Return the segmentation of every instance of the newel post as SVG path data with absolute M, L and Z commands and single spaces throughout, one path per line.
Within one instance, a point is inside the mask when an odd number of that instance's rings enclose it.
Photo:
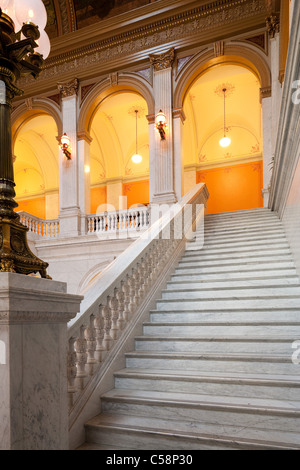
M 82 297 L 65 293 L 67 284 L 13 273 L 0 273 L 0 450 L 64 450 L 69 448 L 68 425 L 67 370 L 67 322 L 74 317 L 79 310 Z

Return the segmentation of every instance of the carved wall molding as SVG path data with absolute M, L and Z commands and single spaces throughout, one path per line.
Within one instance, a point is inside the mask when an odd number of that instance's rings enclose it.
M 165 19 L 147 24 L 133 30 L 124 32 L 98 41 L 88 45 L 55 56 L 47 59 L 42 73 L 37 81 L 43 81 L 78 70 L 84 74 L 85 69 L 99 67 L 103 70 L 108 63 L 138 53 L 142 53 L 146 59 L 148 49 L 161 46 L 167 43 L 175 43 L 186 38 L 193 44 L 193 36 L 199 42 L 199 36 L 205 38 L 209 31 L 216 30 L 222 26 L 234 24 L 235 22 L 259 17 L 261 22 L 261 15 L 265 18 L 267 14 L 265 0 L 219 0 L 207 5 L 202 5 L 190 11 L 182 12 Z M 27 78 L 20 81 L 22 88 L 34 83 L 34 79 Z
M 224 55 L 224 41 L 219 41 L 214 43 L 214 51 L 215 57 L 219 57 Z

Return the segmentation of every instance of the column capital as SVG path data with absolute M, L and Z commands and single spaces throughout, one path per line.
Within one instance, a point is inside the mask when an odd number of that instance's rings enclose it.
M 57 83 L 58 89 L 61 94 L 62 98 L 68 97 L 72 96 L 77 95 L 79 88 L 79 80 L 76 78 L 71 81 L 67 82 L 59 82 Z
M 170 50 L 161 54 L 153 54 L 149 56 L 150 60 L 150 64 L 154 67 L 154 71 L 160 71 L 172 67 L 173 64 L 175 59 L 175 48 L 171 48 Z
M 272 96 L 272 88 L 270 85 L 269 87 L 261 88 L 260 91 L 260 99 L 261 103 L 264 98 L 268 98 Z
M 186 118 L 185 114 L 183 110 L 183 108 L 175 108 L 175 110 L 174 108 L 172 112 L 173 116 L 173 119 L 180 118 L 182 123 L 186 120 Z
M 280 20 L 279 16 L 275 15 L 276 14 L 272 14 L 266 18 L 266 22 L 267 30 L 271 39 L 275 38 L 275 36 L 280 30 Z

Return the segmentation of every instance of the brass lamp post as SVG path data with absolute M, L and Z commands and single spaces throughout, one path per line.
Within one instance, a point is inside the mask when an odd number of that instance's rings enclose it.
M 15 188 L 12 153 L 11 124 L 11 104 L 14 97 L 24 93 L 14 83 L 22 76 L 30 74 L 36 78 L 39 74 L 44 60 L 43 55 L 34 50 L 39 47 L 38 40 L 40 36 L 39 27 L 30 21 L 24 20 L 21 29 L 23 39 L 16 40 L 22 36 L 16 34 L 14 21 L 10 15 L 11 11 L 17 11 L 17 6 L 13 0 L 0 0 L 0 21 L 0 272 L 14 272 L 23 274 L 40 273 L 41 277 L 48 278 L 46 271 L 48 264 L 35 256 L 28 247 L 27 240 L 27 228 L 20 221 L 20 217 L 14 210 L 18 205 L 15 201 Z M 30 20 L 33 16 L 33 8 L 28 10 Z M 22 6 L 26 6 L 27 0 L 23 0 Z M 38 0 L 32 0 L 34 5 Z M 3 8 L 8 5 L 7 11 Z

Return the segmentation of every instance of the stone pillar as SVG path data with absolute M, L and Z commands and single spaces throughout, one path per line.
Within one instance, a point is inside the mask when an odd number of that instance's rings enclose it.
M 79 202 L 79 171 L 80 165 L 77 144 L 77 103 L 78 82 L 77 78 L 73 81 L 65 84 L 58 85 L 62 98 L 63 132 L 67 134 L 70 139 L 71 151 L 71 159 L 68 160 L 60 150 L 59 158 L 59 206 L 60 236 L 65 237 L 77 236 L 81 234 L 81 222 L 82 214 Z
M 262 122 L 263 144 L 263 189 L 264 207 L 268 207 L 269 197 L 269 189 L 271 180 L 272 172 L 272 159 L 273 155 L 272 136 L 272 104 L 271 89 L 261 91 L 262 105 Z
M 174 160 L 174 185 L 175 193 L 177 200 L 180 200 L 185 193 L 184 184 L 184 156 L 182 146 L 182 134 L 185 117 L 184 113 L 182 108 L 178 109 L 173 109 L 173 138 Z
M 82 297 L 66 294 L 66 284 L 54 281 L 11 273 L 0 273 L 0 443 L 0 450 L 65 450 L 69 449 L 68 436 L 67 362 L 67 322 L 73 318 L 79 310 Z
M 126 209 L 126 207 L 123 207 L 123 185 L 122 181 L 118 180 L 114 180 L 112 181 L 108 181 L 107 184 L 107 201 L 108 211 L 115 210 L 119 210 Z
M 86 215 L 90 214 L 91 210 L 91 200 L 90 177 L 90 146 L 92 139 L 88 133 L 84 132 L 78 134 L 78 185 L 79 197 L 78 197 L 81 216 L 81 233 L 85 233 L 86 229 Z
M 160 204 L 174 204 L 177 200 L 175 186 L 175 169 L 173 139 L 173 124 L 172 101 L 172 67 L 174 60 L 174 49 L 163 54 L 150 56 L 150 61 L 154 68 L 154 80 L 155 116 L 161 109 L 166 116 L 167 127 L 165 140 L 161 140 L 159 133 L 155 131 L 155 154 L 150 156 L 149 168 L 150 178 L 154 178 L 154 183 L 150 182 L 151 190 L 151 203 Z
M 264 185 L 263 192 L 264 202 L 264 206 L 268 208 L 269 196 L 269 192 L 272 173 L 272 159 L 274 158 L 280 110 L 282 91 L 280 80 L 280 51 L 279 28 L 279 18 L 275 15 L 271 14 L 267 19 L 267 28 L 269 36 L 271 63 L 271 77 L 272 81 L 271 85 L 271 89 L 261 89 L 262 109 L 263 131 L 263 151 Z

